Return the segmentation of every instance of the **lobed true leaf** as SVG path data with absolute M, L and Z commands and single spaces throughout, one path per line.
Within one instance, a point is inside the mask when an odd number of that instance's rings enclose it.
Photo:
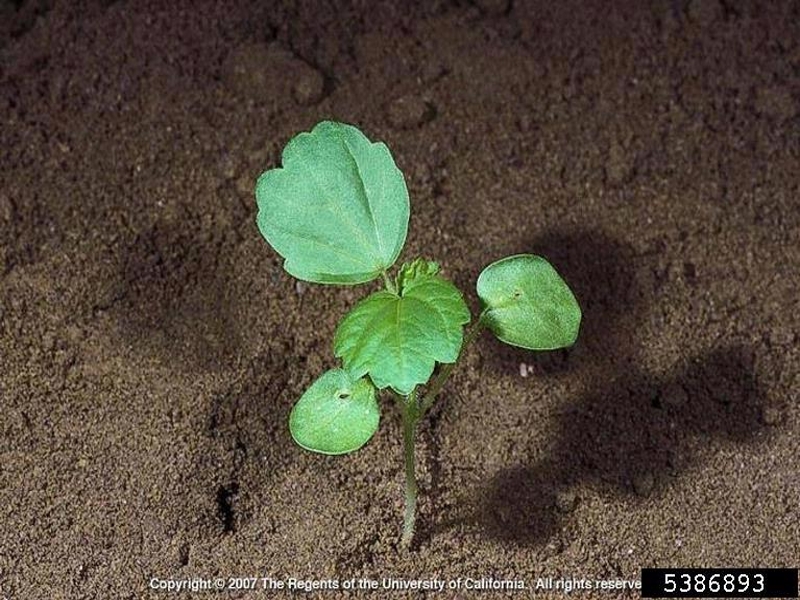
M 437 274 L 438 266 L 430 262 L 424 267 L 412 264 L 403 266 L 397 280 L 402 284 L 397 293 L 383 290 L 372 294 L 355 306 L 340 323 L 335 333 L 334 350 L 336 356 L 342 358 L 344 366 L 354 377 L 369 375 L 377 388 L 390 387 L 399 394 L 408 395 L 415 386 L 427 382 L 437 363 L 453 363 L 458 357 L 463 337 L 462 326 L 470 321 L 470 313 L 461 293 L 454 285 Z

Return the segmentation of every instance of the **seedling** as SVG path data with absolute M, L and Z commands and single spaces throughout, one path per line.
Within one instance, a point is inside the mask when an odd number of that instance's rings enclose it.
M 486 328 L 507 344 L 534 350 L 549 350 L 571 346 L 577 337 L 582 314 L 573 293 L 551 265 L 538 255 L 522 254 L 503 258 L 487 266 L 476 280 L 481 312 L 474 320 L 460 290 L 439 273 L 439 264 L 420 257 L 402 265 L 394 275 L 389 274 L 405 243 L 411 206 L 404 178 L 384 143 L 372 142 L 352 125 L 325 121 L 291 139 L 282 153 L 282 168 L 268 170 L 259 177 L 255 191 L 258 207 L 257 223 L 261 234 L 284 259 L 283 269 L 300 280 L 324 284 L 355 285 L 382 278 L 385 288 L 374 292 L 356 304 L 337 326 L 332 350 L 343 366 L 325 372 L 308 388 L 295 405 L 288 420 L 292 437 L 303 449 L 334 456 L 355 451 L 368 442 L 379 427 L 378 391 L 389 390 L 402 413 L 406 478 L 403 547 L 409 547 L 413 536 L 417 498 L 414 447 L 417 424 L 433 404 L 465 348 Z

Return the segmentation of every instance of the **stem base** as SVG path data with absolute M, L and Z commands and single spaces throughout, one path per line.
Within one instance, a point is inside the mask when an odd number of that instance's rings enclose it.
M 416 388 L 408 397 L 404 398 L 403 415 L 404 451 L 406 480 L 405 491 L 405 506 L 403 532 L 401 543 L 404 549 L 409 549 L 413 538 L 416 514 L 418 488 L 415 473 L 415 438 L 418 415 Z

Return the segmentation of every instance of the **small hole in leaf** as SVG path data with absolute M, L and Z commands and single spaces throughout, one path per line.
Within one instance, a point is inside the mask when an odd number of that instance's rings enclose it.
M 348 392 L 339 392 L 337 396 L 339 400 L 347 399 L 350 395 L 350 393 Z
M 513 294 L 514 299 L 515 298 L 518 298 L 522 296 L 523 292 L 520 290 L 515 290 Z

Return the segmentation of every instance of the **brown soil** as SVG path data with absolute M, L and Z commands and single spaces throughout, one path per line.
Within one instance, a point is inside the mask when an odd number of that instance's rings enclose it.
M 800 5 L 796 2 L 694 0 L 525 2 L 505 0 L 364 3 L 363 11 L 346 2 L 202 3 L 61 2 L 0 2 L 0 395 L 0 598 L 163 598 L 149 580 L 249 576 L 304 579 L 489 577 L 526 580 L 528 598 L 538 578 L 636 579 L 642 566 L 800 566 L 799 372 L 800 156 Z M 419 436 L 421 507 L 415 548 L 408 554 L 398 549 L 402 502 L 400 418 L 387 402 L 376 438 L 355 455 L 330 459 L 302 451 L 290 440 L 286 421 L 293 402 L 319 373 L 334 364 L 330 344 L 338 317 L 369 289 L 298 285 L 255 228 L 254 180 L 262 170 L 276 166 L 286 140 L 327 117 L 349 122 L 388 144 L 408 180 L 413 212 L 405 257 L 436 257 L 475 306 L 474 282 L 483 265 L 506 254 L 535 251 L 549 258 L 573 287 L 585 311 L 580 341 L 572 351 L 537 355 L 504 346 L 487 334 L 471 349 Z M 576 597 L 636 597 L 636 593 L 582 591 Z M 500 596 L 463 589 L 440 597 Z M 326 598 L 367 596 L 342 590 L 316 594 Z M 273 597 L 266 590 L 223 597 Z

